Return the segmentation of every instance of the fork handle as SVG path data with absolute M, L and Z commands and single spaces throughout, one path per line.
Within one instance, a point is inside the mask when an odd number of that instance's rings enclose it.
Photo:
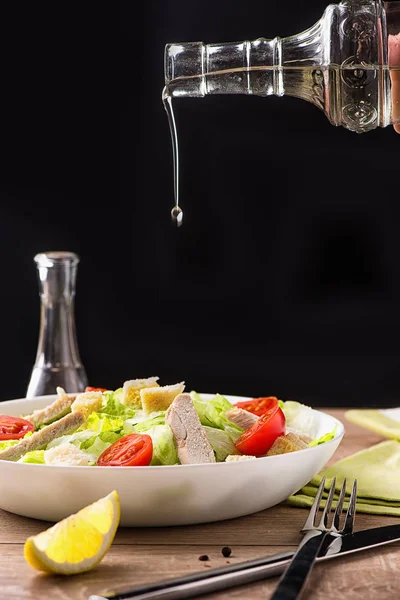
M 283 574 L 270 600 L 294 600 L 300 597 L 303 589 L 326 536 L 326 532 L 318 531 L 311 537 L 311 536 L 302 543 L 295 554 L 292 560 Z

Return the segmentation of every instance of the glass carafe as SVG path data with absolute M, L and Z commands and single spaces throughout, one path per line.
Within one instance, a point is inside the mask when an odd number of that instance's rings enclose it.
M 176 97 L 203 97 L 208 94 L 234 94 L 294 96 L 311 102 L 323 111 L 332 124 L 360 133 L 400 122 L 400 2 L 383 2 L 379 0 L 345 0 L 340 3 L 328 6 L 319 22 L 306 31 L 290 37 L 216 44 L 205 44 L 201 42 L 169 43 L 165 50 L 165 82 L 164 99 Z
M 57 385 L 64 388 L 66 392 L 79 392 L 84 390 L 87 384 L 86 373 L 79 354 L 76 333 L 74 311 L 74 301 L 77 270 L 79 258 L 74 252 L 44 252 L 36 255 L 34 259 L 37 267 L 41 305 L 41 312 L 39 338 L 36 359 L 32 372 L 27 392 L 27 398 L 42 395 L 55 394 Z

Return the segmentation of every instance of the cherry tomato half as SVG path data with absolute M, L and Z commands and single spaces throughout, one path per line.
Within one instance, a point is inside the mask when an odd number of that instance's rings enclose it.
M 278 401 L 277 397 L 270 396 L 272 397 L 266 397 L 254 398 L 248 401 L 239 402 L 234 405 L 237 407 L 246 410 L 258 416 L 260 416 L 267 412 L 272 407 L 276 405 Z
M 153 448 L 152 439 L 149 435 L 143 434 L 129 434 L 119 439 L 106 449 L 100 456 L 97 461 L 97 466 L 148 466 L 152 460 Z
M 0 440 L 15 440 L 20 439 L 24 437 L 26 433 L 34 431 L 34 426 L 31 422 L 21 418 L 4 415 L 0 415 Z
M 285 435 L 286 427 L 285 417 L 283 412 L 279 407 L 278 400 L 268 411 L 261 416 L 255 424 L 245 431 L 238 439 L 235 444 L 236 448 L 245 455 L 260 456 L 265 455 L 279 436 Z
M 102 392 L 109 391 L 105 388 L 97 387 L 87 386 L 86 385 L 85 392 L 95 392 L 100 391 Z

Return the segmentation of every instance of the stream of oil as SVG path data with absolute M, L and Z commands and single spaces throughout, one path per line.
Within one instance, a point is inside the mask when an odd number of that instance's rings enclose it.
M 182 226 L 183 218 L 183 212 L 179 204 L 179 149 L 177 131 L 175 119 L 172 104 L 172 98 L 168 93 L 167 88 L 164 88 L 162 96 L 163 103 L 167 114 L 171 136 L 173 156 L 174 189 L 174 197 L 175 203 L 171 211 L 172 222 L 178 227 Z
M 344 66 L 333 65 L 326 67 L 311 66 L 307 67 L 301 66 L 279 67 L 281 68 L 260 66 L 247 68 L 243 67 L 212 72 L 207 75 L 223 75 L 253 71 L 267 71 L 271 70 L 286 71 L 314 71 L 317 69 L 321 71 L 331 70 L 340 72 L 343 77 L 351 78 L 350 82 L 353 87 L 357 87 L 365 76 L 372 71 L 374 77 L 378 71 L 387 70 L 398 80 L 400 67 L 395 65 L 391 67 L 374 65 L 361 65 Z M 175 202 L 171 212 L 172 221 L 178 228 L 183 224 L 183 211 L 180 205 L 179 190 L 179 147 L 176 123 L 172 103 L 172 92 L 165 86 L 162 93 L 162 101 L 167 114 L 171 137 L 173 155 L 174 191 L 174 198 Z M 178 77 L 170 83 L 171 90 L 182 80 L 195 80 L 203 76 L 186 76 Z

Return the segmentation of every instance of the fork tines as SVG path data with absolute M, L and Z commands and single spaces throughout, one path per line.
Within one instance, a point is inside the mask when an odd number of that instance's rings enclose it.
M 348 508 L 346 514 L 344 526 L 340 530 L 340 519 L 343 509 L 346 491 L 346 478 L 344 479 L 341 487 L 334 514 L 332 526 L 328 528 L 328 517 L 332 507 L 336 486 L 336 477 L 332 479 L 328 494 L 320 521 L 316 526 L 317 514 L 322 502 L 322 496 L 325 489 L 326 479 L 327 478 L 323 477 L 317 492 L 312 506 L 307 519 L 302 530 L 304 532 L 313 529 L 332 531 L 343 534 L 352 533 L 355 519 L 357 491 L 357 480 L 354 480 L 350 496 Z

